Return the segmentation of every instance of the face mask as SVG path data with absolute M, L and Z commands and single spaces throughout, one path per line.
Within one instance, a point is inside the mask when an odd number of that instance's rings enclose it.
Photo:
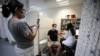
M 21 16 L 21 18 L 25 18 L 25 13 L 22 13 Z
M 56 30 L 56 27 L 53 27 L 53 30 Z
M 25 13 L 27 12 L 23 9 L 19 11 L 21 12 L 20 17 L 21 18 L 25 18 Z

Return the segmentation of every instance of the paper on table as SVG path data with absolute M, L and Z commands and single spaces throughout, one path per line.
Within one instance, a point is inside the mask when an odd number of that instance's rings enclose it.
M 42 40 L 38 43 L 42 45 L 43 44 L 47 42 L 47 39 L 43 39 L 45 40 Z

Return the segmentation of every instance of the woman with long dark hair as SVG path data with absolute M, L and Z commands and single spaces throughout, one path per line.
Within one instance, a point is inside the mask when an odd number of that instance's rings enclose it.
M 12 35 L 16 42 L 16 44 L 15 49 L 18 55 L 19 56 L 33 56 L 33 41 L 36 35 L 37 31 L 39 27 L 39 25 L 36 25 L 36 30 L 34 30 L 34 33 L 32 30 L 26 22 L 21 20 L 23 17 L 24 19 L 25 13 L 24 14 L 25 10 L 23 9 L 24 5 L 20 2 L 17 0 L 11 0 L 9 1 L 5 4 L 2 5 L 2 15 L 6 18 L 7 18 L 11 15 L 9 14 L 12 14 L 12 18 L 10 19 L 8 23 L 8 27 Z
M 61 44 L 63 44 L 69 47 L 72 47 L 75 41 L 75 33 L 74 28 L 72 24 L 73 23 L 68 23 L 67 26 L 67 30 L 66 28 L 64 36 L 65 40 L 61 42 L 63 43 Z

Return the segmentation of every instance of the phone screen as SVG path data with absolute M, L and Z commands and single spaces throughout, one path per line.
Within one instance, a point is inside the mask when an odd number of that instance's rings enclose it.
M 41 19 L 37 19 L 37 24 L 39 24 L 40 20 Z

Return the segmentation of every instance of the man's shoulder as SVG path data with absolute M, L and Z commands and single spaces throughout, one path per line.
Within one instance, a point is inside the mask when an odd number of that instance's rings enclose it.
M 50 33 L 52 31 L 50 30 L 47 32 Z
M 56 31 L 58 31 L 57 29 Z
M 55 30 L 55 32 L 58 32 L 58 30 Z
M 52 31 L 52 29 L 48 30 L 51 31 Z

